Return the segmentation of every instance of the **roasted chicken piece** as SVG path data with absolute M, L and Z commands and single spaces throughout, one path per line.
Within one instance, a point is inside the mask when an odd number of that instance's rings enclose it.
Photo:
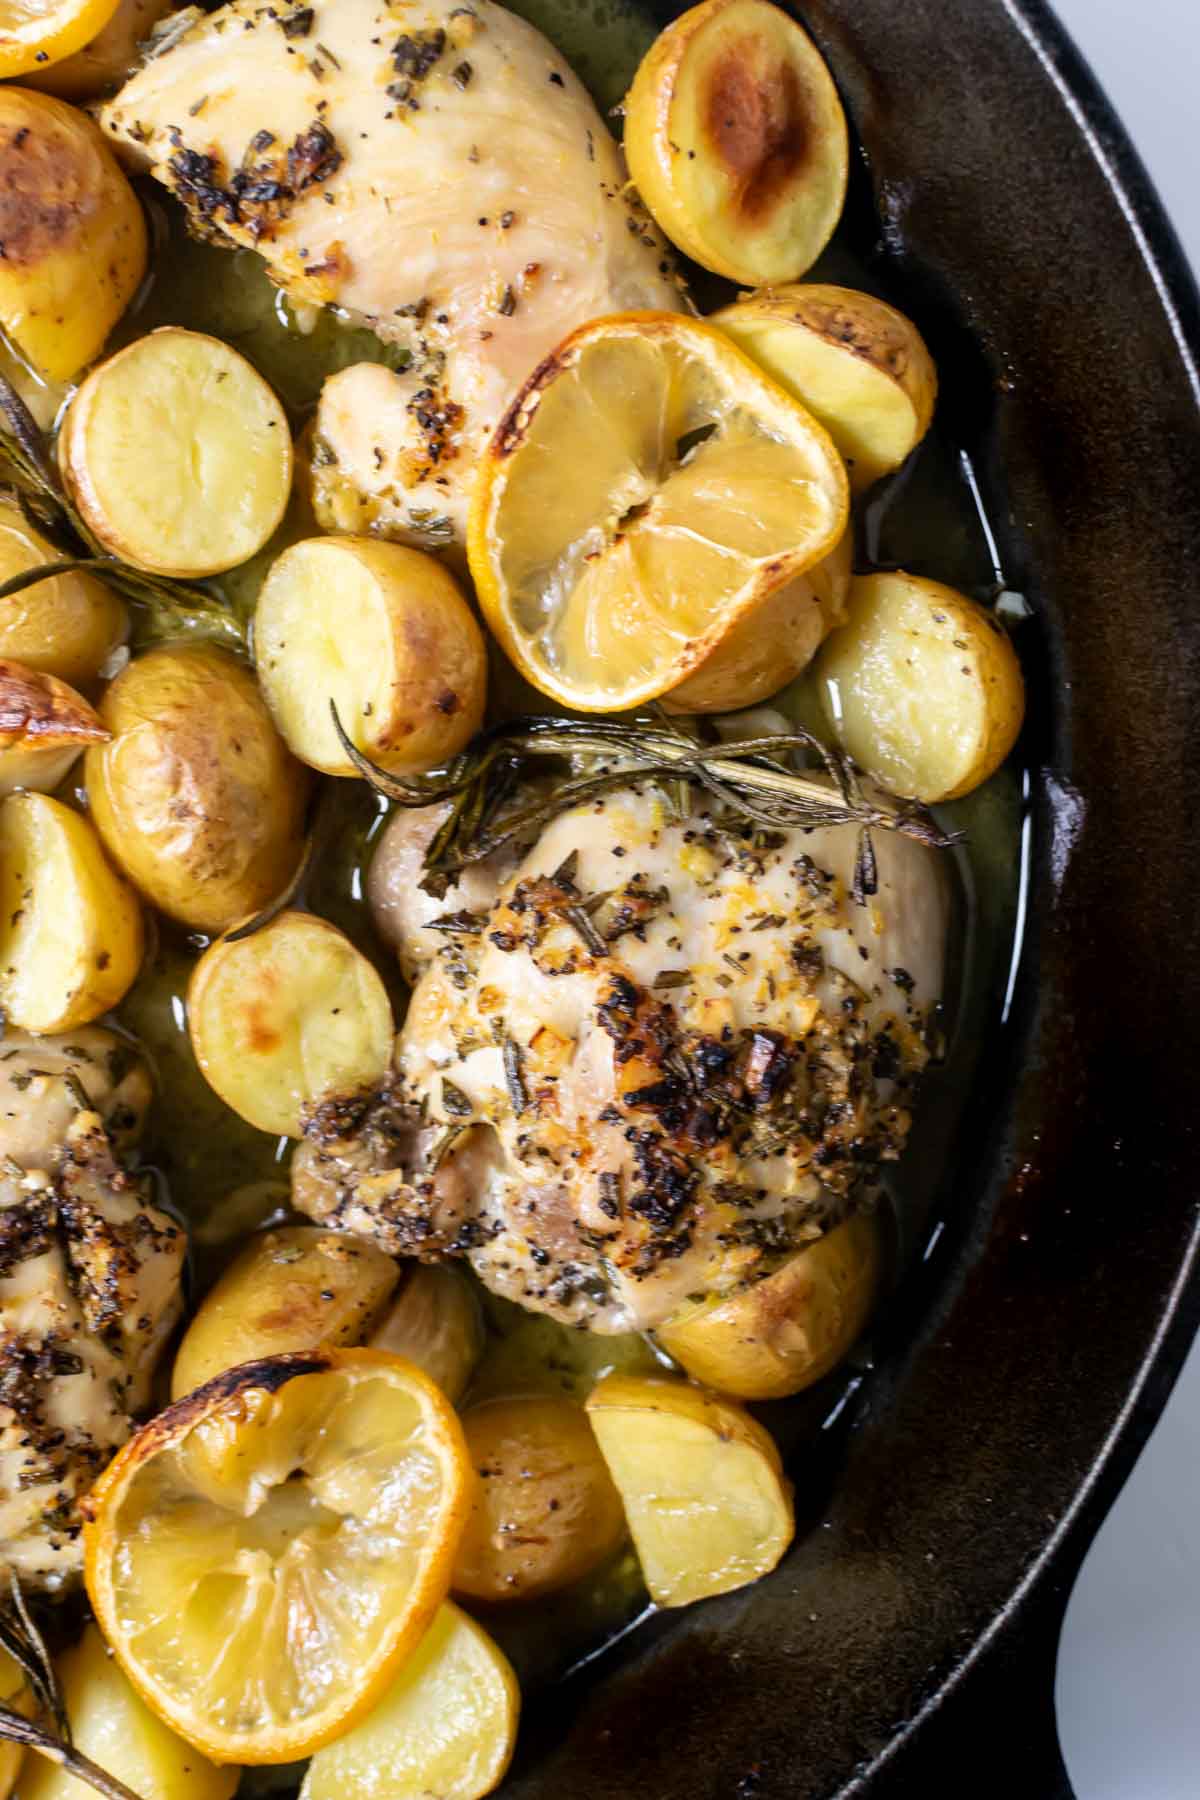
M 116 1034 L 93 1027 L 60 1040 L 3 1041 L 1 1056 L 0 1175 L 0 1561 L 30 1586 L 59 1589 L 81 1568 L 79 1501 L 147 1405 L 157 1354 L 179 1315 L 185 1234 L 149 1197 L 146 1182 L 124 1171 L 114 1156 L 114 1137 L 127 1138 L 137 1130 L 150 1086 L 142 1063 Z
M 856 827 L 741 835 L 703 811 L 679 823 L 655 790 L 625 792 L 563 815 L 484 902 L 475 870 L 468 899 L 454 889 L 435 902 L 410 879 L 437 815 L 401 815 L 379 855 L 409 877 L 376 869 L 372 896 L 410 965 L 423 965 L 397 1047 L 394 1082 L 368 1105 L 319 1113 L 295 1162 L 294 1195 L 302 1209 L 412 1255 L 464 1254 L 489 1288 L 567 1322 L 609 1332 L 654 1328 L 692 1295 L 734 1292 L 865 1199 L 883 1163 L 899 1156 L 908 1130 L 913 1086 L 927 1062 L 943 967 L 947 903 L 936 855 L 906 837 L 877 832 L 878 893 L 863 906 L 851 896 Z
M 475 456 L 522 380 L 576 324 L 610 311 L 681 304 L 665 244 L 628 193 L 621 155 L 586 92 L 562 57 L 531 25 L 487 0 L 313 0 L 293 8 L 237 0 L 204 17 L 133 78 L 102 113 L 104 128 L 134 162 L 147 166 L 183 203 L 195 228 L 215 241 L 257 248 L 274 279 L 297 301 L 334 305 L 409 352 L 404 373 L 364 362 L 329 378 L 318 411 L 312 457 L 317 518 L 327 529 L 382 531 L 425 546 L 461 540 Z

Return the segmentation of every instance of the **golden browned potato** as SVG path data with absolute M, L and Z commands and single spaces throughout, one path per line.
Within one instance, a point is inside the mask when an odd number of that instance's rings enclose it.
M 734 626 L 718 649 L 694 675 L 662 697 L 663 710 L 678 713 L 730 712 L 750 707 L 780 691 L 806 667 L 830 630 L 843 619 L 852 571 L 853 529 L 849 525 L 835 549 L 814 567 L 771 594 Z
M 0 659 L 0 796 L 22 789 L 50 792 L 57 787 L 86 746 L 107 740 L 110 735 L 92 706 L 65 682 L 6 659 Z
M 395 1261 L 366 1240 L 314 1227 L 290 1226 L 266 1230 L 250 1240 L 202 1301 L 179 1346 L 172 1372 L 171 1395 L 176 1400 L 216 1375 L 242 1363 L 289 1352 L 313 1350 L 322 1344 L 354 1345 L 366 1342 L 401 1273 Z
M 0 1005 L 8 1021 L 35 1034 L 60 1032 L 91 1022 L 120 1002 L 139 971 L 143 950 L 142 916 L 136 895 L 110 866 L 89 820 L 44 794 L 14 793 L 0 801 Z
M 247 937 L 218 940 L 198 960 L 187 993 L 190 1040 L 202 1073 L 227 1105 L 254 1126 L 277 1135 L 301 1136 L 310 1113 L 325 1100 L 356 1095 L 378 1084 L 390 1064 L 395 1031 L 390 1002 L 377 970 L 336 927 L 313 915 L 287 909 Z
M 792 1491 L 771 1436 L 742 1407 L 680 1380 L 613 1374 L 601 1380 L 588 1399 L 587 1412 L 624 1505 L 648 1590 L 661 1606 L 675 1606 L 744 1586 L 774 1568 L 789 1546 L 794 1530 Z
M 693 1378 L 738 1398 L 755 1401 L 785 1397 L 813 1384 L 838 1364 L 861 1334 L 880 1288 L 881 1250 L 879 1225 L 872 1215 L 856 1214 L 789 1259 L 778 1271 L 729 1298 L 692 1302 L 657 1330 L 658 1341 Z
M 1007 634 L 991 612 L 945 584 L 899 572 L 857 578 L 851 586 L 846 622 L 824 642 L 814 670 L 826 720 L 840 744 L 864 771 L 892 793 L 930 803 L 956 798 L 976 788 L 999 767 L 1013 746 L 1024 716 L 1024 686 L 1020 666 Z
M 55 576 L 0 601 L 0 655 L 78 686 L 92 682 L 115 648 L 124 641 L 129 626 L 124 606 L 110 589 L 85 571 Z M 29 525 L 15 502 L 0 496 L 0 583 L 25 571 L 60 559 L 61 553 Z
M 768 374 L 803 403 L 825 426 L 847 462 L 852 488 L 860 493 L 885 474 L 899 468 L 929 429 L 937 396 L 937 369 L 916 327 L 905 316 L 879 298 L 852 289 L 815 283 L 786 285 L 750 295 L 711 316 L 709 322 L 723 330 Z
M 479 1480 L 451 1582 L 454 1591 L 471 1599 L 494 1602 L 527 1599 L 558 1590 L 583 1578 L 615 1552 L 626 1530 L 621 1503 L 584 1411 L 575 1402 L 552 1396 L 528 1395 L 485 1401 L 468 1409 L 462 1419 L 469 1452 Z
M 0 94 L 0 326 L 36 370 L 54 380 L 70 381 L 95 358 L 138 288 L 147 267 L 147 237 L 143 215 L 136 197 L 93 121 L 55 97 L 5 84 Z
M 34 1709 L 34 1702 L 21 1668 L 7 1651 L 0 1649 L 0 1703 L 29 1717 Z M 0 1746 L 0 1800 L 10 1800 L 25 1753 L 21 1745 L 3 1742 Z
M 178 1736 L 151 1711 L 113 1658 L 96 1624 L 87 1624 L 79 1642 L 59 1659 L 57 1670 L 76 1748 L 133 1792 L 152 1800 L 231 1800 L 241 1774 L 233 1767 L 218 1767 Z M 57 1765 L 30 1752 L 20 1781 L 21 1800 L 89 1800 L 93 1792 Z
M 81 1094 L 89 1109 L 98 1112 L 114 1145 L 123 1150 L 139 1140 L 153 1089 L 146 1063 L 131 1042 L 110 1029 L 93 1025 L 77 1027 L 62 1036 L 35 1036 L 8 1026 L 0 1043 L 0 1160 L 8 1159 L 26 1169 L 51 1167 L 67 1137 L 68 1129 L 80 1108 Z
M 245 358 L 216 337 L 166 326 L 136 340 L 93 370 L 72 400 L 58 437 L 58 457 L 65 482 L 91 531 L 112 554 L 139 568 L 174 577 L 204 577 L 237 567 L 263 547 L 283 518 L 292 485 L 292 446 L 286 416 L 276 395 Z
M 311 776 L 290 755 L 275 729 L 252 673 L 231 655 L 207 644 L 156 648 L 133 661 L 108 688 L 98 710 L 113 739 L 86 756 L 86 782 L 93 819 L 114 860 L 155 906 L 193 928 L 214 933 L 258 910 L 283 891 L 299 864 Z
M 424 1370 L 455 1403 L 462 1397 L 483 1348 L 483 1324 L 477 1295 L 464 1274 L 452 1264 L 413 1264 L 407 1264 L 397 1293 L 369 1340 L 371 1346 L 404 1356 Z
M 44 69 L 25 77 L 29 85 L 77 104 L 111 91 L 122 84 L 141 63 L 141 47 L 156 23 L 175 7 L 177 0 L 120 0 L 108 21 L 81 49 Z
M 680 16 L 660 34 L 640 65 L 626 103 L 624 143 L 631 176 L 654 219 L 679 248 L 703 266 L 733 280 L 755 286 L 796 280 L 815 261 L 834 230 L 843 206 L 848 170 L 848 137 L 843 111 L 832 78 L 812 42 L 792 16 L 766 0 L 705 0 Z
M 285 740 L 300 759 L 332 775 L 353 776 L 357 771 L 338 738 L 329 707 L 333 701 L 348 737 L 373 761 L 393 774 L 423 771 L 444 763 L 467 743 L 481 725 L 486 694 L 486 650 L 482 632 L 452 576 L 438 560 L 416 549 L 369 538 L 330 537 L 306 540 L 283 551 L 262 586 L 255 619 L 255 654 L 264 692 Z

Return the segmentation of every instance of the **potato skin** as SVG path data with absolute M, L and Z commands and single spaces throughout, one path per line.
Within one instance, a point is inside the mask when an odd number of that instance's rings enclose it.
M 583 1409 L 571 1401 L 551 1396 L 529 1395 L 486 1401 L 468 1409 L 462 1420 L 471 1459 L 480 1478 L 452 1577 L 453 1591 L 476 1600 L 499 1602 L 533 1598 L 568 1586 L 596 1568 L 616 1549 L 626 1531 L 622 1506 Z
M 282 891 L 299 863 L 310 777 L 279 739 L 252 673 L 228 653 L 204 644 L 158 648 L 132 662 L 107 689 L 98 710 L 113 739 L 87 754 L 86 782 L 93 819 L 111 855 L 152 904 L 194 929 L 216 933 L 260 908 Z
M 77 686 L 93 682 L 106 658 L 127 636 L 128 622 L 124 606 L 110 589 L 85 571 L 56 576 L 0 601 L 0 655 Z M 28 524 L 16 503 L 0 498 L 0 581 L 60 558 L 60 552 Z
M 7 659 L 0 659 L 0 796 L 21 788 L 50 793 L 66 775 L 73 762 L 88 745 L 106 741 L 109 734 L 93 708 L 65 682 Z
M 815 1383 L 836 1366 L 860 1336 L 878 1295 L 882 1262 L 880 1229 L 873 1215 L 855 1214 L 793 1257 L 776 1272 L 726 1300 L 690 1305 L 659 1329 L 658 1340 L 693 1379 L 743 1400 L 760 1401 L 790 1396 Z
M 140 205 L 98 129 L 87 116 L 49 95 L 7 85 L 0 87 L 0 239 L 5 249 L 0 265 L 0 325 L 38 371 L 53 380 L 70 381 L 96 357 L 139 286 L 147 265 L 147 233 Z
M 368 1241 L 314 1227 L 281 1227 L 262 1232 L 245 1245 L 201 1303 L 181 1341 L 172 1371 L 171 1396 L 175 1401 L 227 1369 L 260 1358 L 314 1349 L 323 1344 L 354 1345 L 364 1343 L 400 1277 L 396 1262 Z

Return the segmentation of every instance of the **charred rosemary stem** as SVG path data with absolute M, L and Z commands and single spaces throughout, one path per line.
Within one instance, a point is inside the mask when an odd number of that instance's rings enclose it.
M 143 1800 L 134 1791 L 72 1747 L 63 1743 L 55 1734 L 5 1707 L 0 1705 L 0 1739 L 31 1749 L 60 1766 L 76 1779 L 85 1783 L 108 1800 Z

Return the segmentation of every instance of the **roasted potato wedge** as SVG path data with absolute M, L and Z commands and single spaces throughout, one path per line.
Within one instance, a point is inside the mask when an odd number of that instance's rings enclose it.
M 164 327 L 134 341 L 91 372 L 71 401 L 57 441 L 62 475 L 83 518 L 108 551 L 138 568 L 174 577 L 203 577 L 234 568 L 261 550 L 284 516 L 292 483 L 292 446 L 286 416 L 275 394 L 245 357 L 217 338 L 175 327 Z
M 133 1792 L 157 1800 L 231 1800 L 240 1779 L 240 1770 L 215 1765 L 173 1732 L 143 1701 L 113 1658 L 96 1624 L 88 1623 L 79 1642 L 59 1659 L 57 1668 L 75 1747 Z M 92 1790 L 49 1761 L 30 1753 L 20 1780 L 21 1800 L 89 1800 Z
M 616 1374 L 601 1380 L 588 1398 L 587 1411 L 600 1446 L 622 1500 L 647 1587 L 659 1605 L 674 1606 L 741 1587 L 773 1569 L 790 1545 L 794 1530 L 792 1494 L 771 1436 L 740 1406 L 679 1380 Z
M 12 1161 L 24 1169 L 50 1167 L 66 1138 L 68 1128 L 80 1109 L 81 1090 L 89 1109 L 98 1113 L 117 1148 L 124 1149 L 139 1141 L 153 1089 L 146 1063 L 131 1042 L 110 1029 L 83 1025 L 60 1037 L 36 1036 L 8 1028 L 0 1045 L 0 1161 Z
M 759 1401 L 788 1396 L 810 1386 L 836 1366 L 861 1334 L 879 1291 L 881 1260 L 880 1230 L 875 1216 L 857 1213 L 793 1256 L 775 1273 L 731 1297 L 690 1303 L 657 1331 L 658 1341 L 693 1378 L 740 1399 Z
M 832 78 L 810 38 L 790 15 L 766 0 L 705 0 L 676 19 L 658 36 L 639 68 L 626 102 L 624 145 L 632 178 L 656 222 L 678 247 L 703 266 L 735 281 L 755 286 L 795 280 L 811 266 L 831 236 L 843 207 L 848 171 L 848 137 L 844 115 Z
M 365 1343 L 395 1287 L 400 1273 L 397 1262 L 366 1240 L 314 1227 L 290 1226 L 263 1231 L 250 1240 L 202 1301 L 179 1345 L 172 1372 L 171 1395 L 176 1400 L 229 1368 L 260 1358 L 314 1349 L 323 1344 L 354 1345 Z
M 195 929 L 215 933 L 261 908 L 284 890 L 302 858 L 304 816 L 312 779 L 279 738 L 252 673 L 229 654 L 208 645 L 175 645 L 156 649 L 133 661 L 106 690 L 98 710 L 112 740 L 88 753 L 85 775 L 92 817 L 113 859 L 156 907 Z
M 109 92 L 122 84 L 141 63 L 141 50 L 157 22 L 175 7 L 175 0 L 119 0 L 107 23 L 76 52 L 25 78 L 30 86 L 78 104 Z
M 0 656 L 76 685 L 93 682 L 114 649 L 124 641 L 129 626 L 123 605 L 110 589 L 83 570 L 52 577 L 0 601 Z M 14 501 L 0 498 L 0 582 L 60 558 L 60 552 L 30 526 Z
M 888 303 L 856 290 L 814 283 L 768 288 L 712 315 L 709 321 L 724 331 L 769 375 L 809 409 L 827 429 L 847 463 L 852 488 L 859 493 L 900 466 L 928 431 L 937 397 L 937 369 L 915 325 Z
M 363 1721 L 313 1756 L 299 1800 L 481 1800 L 500 1785 L 512 1757 L 520 1708 L 520 1692 L 510 1662 L 482 1627 L 448 1600 L 440 1608 L 418 1648 L 404 1662 L 392 1688 Z
M 0 326 L 34 369 L 51 380 L 70 381 L 100 353 L 107 337 L 136 292 L 147 267 L 147 238 L 142 209 L 93 120 L 52 96 L 5 84 L 0 89 L 0 266 Z
M 274 563 L 261 591 L 255 618 L 256 661 L 264 692 L 285 741 L 300 759 L 329 774 L 352 777 L 358 772 L 340 741 L 331 715 L 331 701 L 350 740 L 375 763 L 392 773 L 417 773 L 444 763 L 467 743 L 483 722 L 487 669 L 484 636 L 451 574 L 432 556 L 398 544 L 365 538 L 314 538 L 291 546 Z
M 456 1593 L 478 1601 L 501 1602 L 535 1597 L 569 1586 L 594 1570 L 616 1550 L 626 1532 L 621 1503 L 584 1411 L 575 1402 L 554 1396 L 526 1395 L 488 1400 L 467 1409 L 462 1420 L 472 1464 L 480 1477 L 465 1532 L 460 1544 L 451 1585 Z
M 368 1341 L 370 1346 L 401 1355 L 420 1366 L 455 1404 L 462 1397 L 483 1348 L 483 1326 L 478 1298 L 464 1275 L 451 1264 L 411 1264 L 404 1271 L 399 1290 Z
M 299 1137 L 306 1118 L 322 1100 L 354 1094 L 379 1082 L 389 1065 L 395 1032 L 390 1002 L 378 972 L 336 927 L 313 915 L 287 910 L 247 937 L 223 939 L 208 949 L 197 962 L 187 993 L 189 1031 L 197 1062 L 212 1087 L 234 1111 L 264 1132 Z
M 853 530 L 849 525 L 835 549 L 814 567 L 773 593 L 736 625 L 698 672 L 662 697 L 663 710 L 676 713 L 734 712 L 757 704 L 785 687 L 807 666 L 829 631 L 843 619 L 852 572 Z
M 61 1032 L 93 1021 L 120 1001 L 138 974 L 143 952 L 142 914 L 136 895 L 110 866 L 89 820 L 44 794 L 15 793 L 0 801 L 0 1005 L 9 1023 L 37 1034 Z
M 836 739 L 865 772 L 892 793 L 930 803 L 952 799 L 974 790 L 998 768 L 1013 747 L 1024 717 L 1024 682 L 1010 639 L 992 613 L 957 591 L 935 581 L 898 572 L 856 578 L 851 587 L 846 621 L 823 644 L 814 671 L 823 710 Z
M 48 793 L 58 786 L 82 751 L 91 744 L 107 741 L 110 734 L 91 705 L 63 681 L 6 659 L 0 659 L 0 797 L 21 788 Z

